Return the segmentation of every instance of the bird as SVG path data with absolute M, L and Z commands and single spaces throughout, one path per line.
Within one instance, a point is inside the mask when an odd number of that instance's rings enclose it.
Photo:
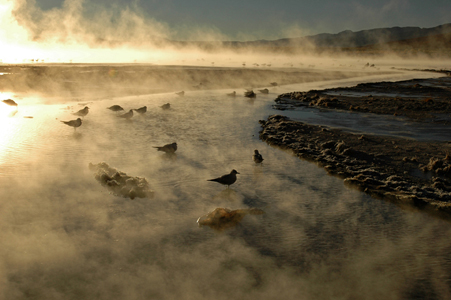
M 76 128 L 81 126 L 82 124 L 82 122 L 81 118 L 77 118 L 76 120 L 64 121 L 60 121 L 63 123 L 74 128 L 74 132 Z
M 18 105 L 14 100 L 10 99 L 5 99 L 7 100 L 2 100 L 2 102 L 10 106 L 18 106 Z
M 107 108 L 115 112 L 121 111 L 125 110 L 119 105 L 114 105 L 110 107 Z
M 162 151 L 166 153 L 174 153 L 177 149 L 177 143 L 173 142 L 175 143 L 169 144 L 167 144 L 163 146 L 155 147 L 153 148 L 157 148 L 158 151 Z
M 147 112 L 147 106 L 143 106 L 143 107 L 136 109 L 134 109 L 135 111 L 141 114 L 143 114 Z
M 271 82 L 270 84 L 273 86 L 278 86 L 278 83 L 276 82 Z
M 257 149 L 255 150 L 254 151 L 253 159 L 255 163 L 262 163 L 264 159 L 263 158 L 261 154 L 259 153 Z
M 235 97 L 236 95 L 236 91 L 231 92 L 233 93 L 228 93 L 227 96 Z
M 268 94 L 269 92 L 270 91 L 266 88 L 258 91 L 260 91 L 260 92 L 264 94 Z
M 84 108 L 80 110 L 75 113 L 72 114 L 74 115 L 80 116 L 82 117 L 86 116 L 89 112 L 89 107 L 85 106 Z
M 256 96 L 256 95 L 253 90 L 249 90 L 251 91 L 246 91 L 244 94 L 245 97 L 251 98 L 255 98 Z
M 180 96 L 184 96 L 185 92 L 184 91 L 180 91 L 182 92 L 175 93 Z
M 170 103 L 167 103 L 161 106 L 160 107 L 164 110 L 170 109 Z
M 212 181 L 217 182 L 223 185 L 227 185 L 228 188 L 231 184 L 235 183 L 236 179 L 237 179 L 236 174 L 241 174 L 234 169 L 230 172 L 230 173 L 214 179 L 210 179 L 206 181 Z
M 118 117 L 126 119 L 131 119 L 133 116 L 133 109 L 130 109 L 129 112 L 123 114 L 118 116 Z

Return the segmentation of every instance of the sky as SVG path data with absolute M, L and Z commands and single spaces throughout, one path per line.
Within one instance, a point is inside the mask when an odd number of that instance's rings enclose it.
M 229 40 L 273 39 L 309 35 L 321 33 L 336 33 L 346 30 L 356 31 L 376 28 L 400 26 L 411 26 L 428 28 L 451 22 L 451 0 L 385 0 L 381 1 L 367 0 L 277 0 L 234 0 L 222 1 L 200 0 L 137 0 L 133 1 L 125 0 L 85 0 L 82 5 L 93 14 L 102 10 L 113 11 L 118 11 L 127 7 L 144 18 L 153 20 L 169 28 L 172 33 L 171 37 L 182 40 L 197 38 L 192 32 L 193 28 L 200 32 L 214 33 Z M 45 11 L 63 8 L 64 0 L 36 0 L 36 6 Z M 30 3 L 34 1 L 24 1 Z
M 299 37 L 324 33 L 338 33 L 345 30 L 356 31 L 399 26 L 403 27 L 410 26 L 428 28 L 451 22 L 451 0 L 385 0 L 381 1 L 367 0 L 325 0 L 321 1 L 305 0 L 230 0 L 226 1 L 188 0 L 0 0 L 0 61 L 5 62 L 29 60 L 66 61 L 159 61 L 172 56 L 160 46 L 167 40 L 188 41 L 236 41 L 271 40 Z M 118 49 L 125 50 L 118 55 Z M 186 52 L 181 56 L 189 56 Z

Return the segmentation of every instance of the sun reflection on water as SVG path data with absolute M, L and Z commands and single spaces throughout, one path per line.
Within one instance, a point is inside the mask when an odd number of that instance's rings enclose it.
M 16 132 L 17 126 L 15 126 L 17 123 L 14 116 L 17 112 L 17 107 L 10 106 L 0 101 L 0 163 L 2 162 L 8 148 Z

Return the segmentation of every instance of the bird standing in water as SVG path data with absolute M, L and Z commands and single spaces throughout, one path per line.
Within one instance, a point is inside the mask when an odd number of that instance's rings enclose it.
M 158 151 L 162 151 L 166 153 L 174 153 L 177 149 L 177 143 L 173 142 L 175 143 L 169 144 L 167 144 L 163 146 L 157 147 L 153 147 L 156 148 L 157 148 Z
M 118 117 L 126 119 L 131 119 L 133 116 L 133 109 L 130 109 L 129 112 L 116 116 Z
M 119 105 L 114 105 L 110 107 L 107 108 L 115 112 L 121 111 L 125 110 Z
M 263 159 L 262 155 L 258 152 L 257 148 L 255 151 L 254 149 L 254 153 L 253 158 L 254 162 L 258 164 L 258 163 L 262 163 L 264 159 Z
M 240 174 L 240 173 L 233 169 L 230 173 L 214 179 L 210 179 L 206 181 L 212 181 L 217 182 L 223 185 L 227 185 L 228 189 L 230 185 L 236 182 L 237 176 L 236 178 L 236 174 Z
M 143 106 L 143 107 L 136 109 L 134 109 L 135 111 L 141 114 L 143 114 L 147 112 L 147 106 Z
M 84 108 L 80 110 L 75 113 L 72 114 L 74 115 L 80 116 L 82 117 L 86 116 L 89 112 L 89 107 L 85 106 Z
M 76 129 L 76 128 L 81 126 L 82 124 L 82 120 L 79 118 L 75 119 L 77 120 L 64 121 L 60 121 L 63 123 L 74 128 L 74 132 Z
M 161 106 L 160 106 L 163 110 L 167 110 L 170 109 L 170 103 L 167 103 L 165 104 Z

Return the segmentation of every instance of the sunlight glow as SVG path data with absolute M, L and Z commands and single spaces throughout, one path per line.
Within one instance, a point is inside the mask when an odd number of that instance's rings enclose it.
M 6 151 L 10 146 L 11 141 L 16 133 L 15 128 L 15 124 L 16 122 L 13 117 L 17 111 L 17 107 L 9 106 L 2 102 L 0 102 L 0 129 L 1 127 L 0 134 L 0 162 L 2 161 Z

